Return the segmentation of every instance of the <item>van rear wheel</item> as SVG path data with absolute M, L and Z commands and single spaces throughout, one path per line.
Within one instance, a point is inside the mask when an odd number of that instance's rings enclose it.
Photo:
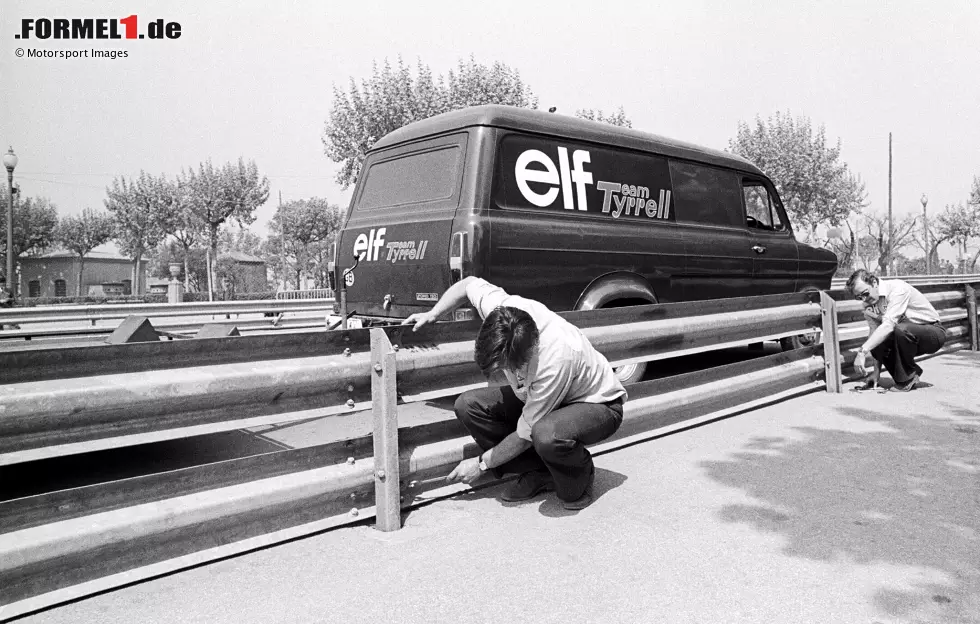
M 622 384 L 626 385 L 638 382 L 642 379 L 645 373 L 647 366 L 647 362 L 641 362 L 626 365 L 614 368 L 614 372 Z

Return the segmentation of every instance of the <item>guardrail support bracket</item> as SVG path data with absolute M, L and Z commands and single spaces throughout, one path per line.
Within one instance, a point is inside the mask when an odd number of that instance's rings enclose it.
M 388 337 L 381 328 L 370 329 L 371 358 L 373 365 L 371 380 L 373 415 L 373 434 L 375 481 L 376 528 L 386 532 L 400 529 L 401 516 L 399 466 L 399 457 L 396 383 L 396 355 Z
M 821 305 L 826 387 L 828 393 L 842 393 L 842 381 L 841 358 L 836 303 L 832 297 L 825 291 L 821 291 L 820 295 Z
M 978 339 L 978 318 L 976 288 L 971 284 L 966 284 L 965 288 L 970 336 L 971 350 L 975 351 L 980 350 L 980 339 Z

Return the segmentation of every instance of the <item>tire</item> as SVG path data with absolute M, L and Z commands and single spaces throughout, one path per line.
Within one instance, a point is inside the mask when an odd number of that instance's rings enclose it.
M 614 368 L 614 373 L 623 385 L 627 385 L 639 382 L 644 376 L 647 366 L 647 362 L 639 362 Z
M 780 344 L 783 351 L 790 351 L 821 344 L 822 338 L 822 332 L 817 330 L 780 339 Z M 808 287 L 799 292 L 808 293 L 815 293 L 820 291 L 814 287 Z

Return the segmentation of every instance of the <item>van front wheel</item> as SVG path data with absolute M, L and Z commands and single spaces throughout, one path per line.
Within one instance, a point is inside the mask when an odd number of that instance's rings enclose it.
M 641 362 L 626 365 L 614 368 L 614 372 L 619 380 L 624 385 L 632 384 L 640 381 L 643 377 L 646 371 L 647 363 Z

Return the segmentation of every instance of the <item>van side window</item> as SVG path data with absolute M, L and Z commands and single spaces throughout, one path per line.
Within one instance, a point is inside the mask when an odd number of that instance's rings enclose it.
M 752 180 L 743 180 L 743 194 L 745 202 L 746 216 L 746 225 L 751 228 L 773 231 L 784 231 L 786 228 L 773 204 L 773 200 L 763 182 Z
M 670 169 L 672 184 L 675 195 L 677 222 L 683 222 L 738 227 L 742 227 L 741 206 L 741 198 L 739 188 L 739 180 L 736 173 L 722 169 L 671 160 Z

